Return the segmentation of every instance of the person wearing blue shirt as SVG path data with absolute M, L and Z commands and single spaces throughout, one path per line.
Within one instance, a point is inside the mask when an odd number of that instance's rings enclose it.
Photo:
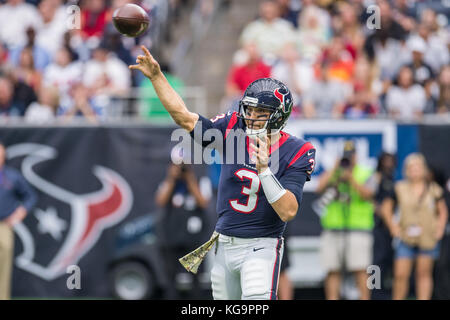
M 23 176 L 17 170 L 5 165 L 6 153 L 6 148 L 0 141 L 0 300 L 6 300 L 10 298 L 10 291 L 14 242 L 13 226 L 23 220 L 27 214 L 32 208 L 36 202 L 37 198 L 35 193 Z

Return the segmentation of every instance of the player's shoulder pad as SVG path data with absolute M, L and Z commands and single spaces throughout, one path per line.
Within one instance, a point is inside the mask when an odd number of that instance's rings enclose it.
M 230 112 L 220 114 L 215 117 L 215 118 L 211 119 L 211 121 L 215 127 L 220 128 L 224 134 L 225 139 L 228 134 L 235 126 L 238 122 L 238 114 L 235 110 L 235 112 L 229 111 Z
M 311 164 L 311 161 L 314 161 L 315 157 L 316 150 L 314 146 L 310 142 L 299 139 L 295 139 L 299 142 L 296 144 L 296 148 L 288 164 L 287 168 L 292 167 L 305 167 L 305 165 L 310 164 Z
M 228 111 L 227 113 L 222 113 L 217 115 L 209 120 L 213 123 L 220 122 L 228 122 L 233 118 L 235 117 L 237 121 L 237 112 Z

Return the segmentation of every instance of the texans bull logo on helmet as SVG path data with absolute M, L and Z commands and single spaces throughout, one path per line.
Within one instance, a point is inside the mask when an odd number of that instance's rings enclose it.
M 274 92 L 275 97 L 279 100 L 280 100 L 280 103 L 283 109 L 283 112 L 287 112 L 288 110 L 288 106 L 285 100 L 286 95 L 287 97 L 288 92 L 284 93 L 281 93 L 279 88 L 277 88 Z

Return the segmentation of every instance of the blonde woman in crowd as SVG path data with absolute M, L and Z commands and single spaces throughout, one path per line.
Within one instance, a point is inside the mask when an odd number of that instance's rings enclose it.
M 433 279 L 432 275 L 434 262 L 439 256 L 440 246 L 440 241 L 444 235 L 448 216 L 447 208 L 443 196 L 443 189 L 434 182 L 430 181 L 430 174 L 423 155 L 415 153 L 406 157 L 404 165 L 404 175 L 405 179 L 396 183 L 394 194 L 384 200 L 382 207 L 382 211 L 386 223 L 394 239 L 395 246 L 393 296 L 394 300 L 406 299 L 409 291 L 409 280 L 414 263 L 415 266 L 416 299 L 425 300 L 431 299 L 433 288 Z M 395 206 L 399 212 L 399 216 L 394 216 Z

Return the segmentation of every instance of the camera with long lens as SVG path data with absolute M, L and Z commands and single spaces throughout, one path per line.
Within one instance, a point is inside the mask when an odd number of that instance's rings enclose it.
M 346 141 L 344 148 L 343 156 L 339 162 L 339 167 L 334 176 L 329 186 L 323 193 L 320 198 L 312 203 L 312 208 L 320 217 L 324 212 L 325 208 L 333 201 L 348 202 L 350 195 L 346 192 L 342 192 L 338 189 L 338 185 L 343 184 L 348 184 L 348 182 L 340 178 L 343 171 L 350 168 L 352 164 L 352 158 L 355 153 L 355 146 L 353 141 Z
M 326 207 L 333 201 L 337 199 L 338 195 L 338 191 L 336 187 L 334 186 L 330 186 L 332 187 L 327 188 L 320 198 L 314 201 L 313 202 L 311 206 L 313 210 L 317 215 L 322 216 L 324 212 Z
M 343 155 L 340 161 L 340 168 L 345 169 L 349 168 L 351 166 L 352 158 L 355 153 L 355 145 L 353 141 L 346 141 L 344 145 L 344 148 Z
M 349 168 L 351 164 L 351 160 L 350 157 L 343 157 L 340 161 L 340 168 L 345 169 Z

